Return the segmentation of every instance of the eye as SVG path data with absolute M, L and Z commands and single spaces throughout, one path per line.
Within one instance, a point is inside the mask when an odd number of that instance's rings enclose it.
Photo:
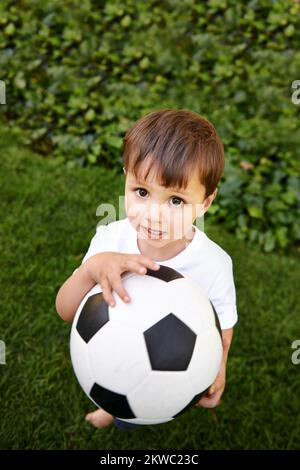
M 175 207 L 180 207 L 180 206 L 185 204 L 185 201 L 182 199 L 176 196 L 175 196 L 170 199 L 177 201 L 175 200 L 179 201 L 179 204 L 175 204 Z M 182 203 L 184 204 L 181 204 Z
M 187 203 L 181 198 L 178 197 L 178 196 L 174 196 L 170 198 L 170 200 L 174 201 L 179 201 L 179 204 L 178 202 L 174 204 L 173 202 L 172 205 L 174 207 L 180 207 Z M 148 192 L 146 189 L 139 187 L 140 188 L 135 188 L 134 191 L 137 195 L 137 196 L 141 198 L 145 198 L 145 197 Z
M 140 191 L 142 191 L 143 193 L 143 191 L 147 193 L 147 192 L 148 191 L 143 188 L 137 188 L 133 191 L 137 192 L 139 197 L 143 198 L 145 196 L 141 196 L 139 192 Z

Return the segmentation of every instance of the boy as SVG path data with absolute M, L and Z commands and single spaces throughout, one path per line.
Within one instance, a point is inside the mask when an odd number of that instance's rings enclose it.
M 62 285 L 56 297 L 56 310 L 65 321 L 71 321 L 83 297 L 97 283 L 101 284 L 105 301 L 113 307 L 114 299 L 112 293 L 113 289 L 124 302 L 130 302 L 129 296 L 122 285 L 121 276 L 126 270 L 142 275 L 146 274 L 146 268 L 159 269 L 160 262 L 195 280 L 206 292 L 218 315 L 222 331 L 223 347 L 223 361 L 215 381 L 196 406 L 211 408 L 219 404 L 225 385 L 227 358 L 237 317 L 235 289 L 230 256 L 192 223 L 195 219 L 202 216 L 209 208 L 217 194 L 217 186 L 224 170 L 224 154 L 223 145 L 213 125 L 196 113 L 188 110 L 167 108 L 153 112 L 137 121 L 127 132 L 124 139 L 125 207 L 127 218 L 105 225 L 99 225 L 79 268 Z M 100 408 L 85 417 L 96 427 L 106 427 L 112 423 L 125 430 L 133 429 L 136 425 L 118 420 Z

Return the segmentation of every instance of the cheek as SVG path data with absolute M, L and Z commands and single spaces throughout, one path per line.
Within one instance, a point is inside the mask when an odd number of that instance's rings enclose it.
M 172 235 L 176 238 L 182 238 L 189 230 L 193 224 L 193 223 L 196 218 L 196 212 L 194 207 L 186 205 L 183 210 L 179 211 L 174 211 L 171 213 L 170 222 L 171 231 Z
M 142 216 L 145 211 L 145 207 L 143 203 L 137 202 L 136 198 L 134 194 L 129 193 L 126 197 L 125 200 L 125 205 L 126 213 L 129 219 L 134 219 L 138 218 L 138 219 Z
M 186 204 L 183 208 L 182 210 L 174 211 L 172 213 L 173 220 L 175 224 L 178 224 L 183 226 L 184 227 L 190 227 L 193 223 L 196 217 L 196 210 L 194 206 L 195 205 L 192 205 Z
M 197 216 L 197 205 L 195 204 L 187 204 L 184 209 L 184 222 L 185 226 L 187 226 L 191 227 L 191 226 L 196 218 Z

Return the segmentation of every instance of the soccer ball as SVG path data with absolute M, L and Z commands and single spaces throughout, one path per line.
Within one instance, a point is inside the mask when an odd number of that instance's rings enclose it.
M 114 291 L 115 307 L 111 308 L 104 300 L 100 285 L 96 284 L 85 296 L 78 308 L 73 321 L 70 339 L 70 351 L 73 368 L 81 387 L 94 404 L 123 421 L 146 425 L 169 422 L 195 404 L 213 383 L 220 368 L 223 353 L 221 331 L 217 315 L 212 304 L 204 292 L 195 281 L 164 265 L 160 265 L 160 269 L 156 271 L 148 269 L 144 276 L 128 272 L 122 276 L 122 282 L 131 299 L 130 303 L 125 303 Z

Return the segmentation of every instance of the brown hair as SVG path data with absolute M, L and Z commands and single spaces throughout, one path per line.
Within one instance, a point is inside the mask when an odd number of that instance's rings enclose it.
M 166 187 L 186 188 L 191 174 L 197 170 L 200 183 L 204 185 L 206 190 L 205 199 L 215 190 L 224 170 L 224 150 L 223 145 L 213 125 L 198 114 L 190 110 L 165 108 L 151 113 L 139 119 L 126 133 L 124 140 L 124 149 L 123 158 L 126 171 L 133 172 L 134 176 L 138 178 L 138 170 L 141 163 L 149 156 L 151 160 L 145 179 L 147 178 L 151 166 L 156 165 L 159 171 L 160 184 Z

